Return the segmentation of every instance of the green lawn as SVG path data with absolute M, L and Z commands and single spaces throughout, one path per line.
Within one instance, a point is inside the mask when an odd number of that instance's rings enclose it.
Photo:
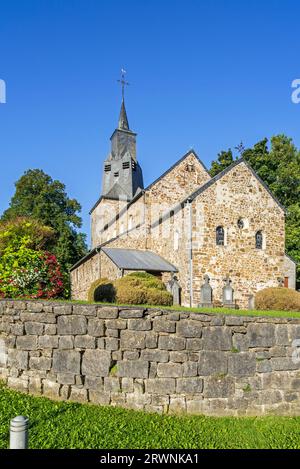
M 9 422 L 12 417 L 21 414 L 30 418 L 30 436 L 29 440 L 31 448 L 92 448 L 96 449 L 115 448 L 139 448 L 143 449 L 174 448 L 281 448 L 300 449 L 300 417 L 295 418 L 279 417 L 249 418 L 219 418 L 198 416 L 190 417 L 161 416 L 154 414 L 149 414 L 110 407 L 102 407 L 65 402 L 56 402 L 40 397 L 34 397 L 16 392 L 0 385 L 0 448 L 7 448 L 8 444 Z

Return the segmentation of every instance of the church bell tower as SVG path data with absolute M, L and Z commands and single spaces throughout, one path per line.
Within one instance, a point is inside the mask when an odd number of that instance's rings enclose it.
M 113 133 L 111 137 L 111 151 L 108 157 L 104 162 L 104 166 L 102 186 L 102 197 L 109 199 L 126 200 L 130 201 L 134 196 L 144 188 L 142 170 L 137 160 L 136 153 L 136 133 L 130 130 L 125 106 L 124 93 L 124 85 L 128 84 L 124 79 L 126 71 L 122 70 L 122 76 L 120 82 L 122 85 L 122 100 L 121 107 L 117 129 Z

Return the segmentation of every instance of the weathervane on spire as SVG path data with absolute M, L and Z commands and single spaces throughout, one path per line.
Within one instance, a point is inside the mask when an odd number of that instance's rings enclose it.
M 125 79 L 126 69 L 125 71 L 122 67 L 121 72 L 121 79 L 117 80 L 121 85 L 122 87 L 122 98 L 124 101 L 124 89 L 127 84 L 128 87 L 129 83 L 125 81 Z

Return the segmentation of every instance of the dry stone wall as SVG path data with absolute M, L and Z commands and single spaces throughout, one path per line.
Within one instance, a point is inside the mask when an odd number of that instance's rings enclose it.
M 50 303 L 46 302 L 0 300 L 0 376 L 11 388 L 35 394 L 42 394 L 51 398 L 118 406 L 162 413 L 181 413 L 216 415 L 261 415 L 265 414 L 300 415 L 300 358 L 297 348 L 300 338 L 300 319 L 274 318 L 212 314 L 206 314 L 148 309 L 133 309 L 110 306 Z

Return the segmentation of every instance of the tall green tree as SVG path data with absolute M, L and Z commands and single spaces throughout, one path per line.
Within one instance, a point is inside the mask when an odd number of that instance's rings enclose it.
M 287 209 L 286 226 L 286 247 L 287 253 L 293 257 L 300 264 L 300 152 L 293 143 L 292 139 L 282 134 L 271 137 L 269 147 L 267 138 L 258 142 L 251 148 L 245 149 L 242 154 L 243 158 L 250 163 L 253 168 L 260 177 L 268 186 L 272 192 L 285 207 Z M 210 174 L 213 176 L 221 171 L 232 162 L 229 154 L 226 159 L 223 155 L 229 153 L 224 151 L 218 154 L 218 159 L 212 163 Z M 297 278 L 299 284 L 300 282 L 300 266 L 298 266 L 297 273 Z
M 2 221 L 12 220 L 18 217 L 30 217 L 49 227 L 53 228 L 55 232 L 55 241 L 52 251 L 57 257 L 63 269 L 66 271 L 85 254 L 87 249 L 85 241 L 85 235 L 78 231 L 82 224 L 80 215 L 81 207 L 77 200 L 69 198 L 66 192 L 64 184 L 57 180 L 54 180 L 42 170 L 36 169 L 25 171 L 23 176 L 15 183 L 16 190 L 11 200 L 9 208 L 2 214 Z
M 233 154 L 231 149 L 226 150 L 228 151 L 221 151 L 218 155 L 217 160 L 213 161 L 211 167 L 210 171 L 209 171 L 211 176 L 213 177 L 223 170 L 226 169 L 229 165 L 233 163 L 234 159 Z

